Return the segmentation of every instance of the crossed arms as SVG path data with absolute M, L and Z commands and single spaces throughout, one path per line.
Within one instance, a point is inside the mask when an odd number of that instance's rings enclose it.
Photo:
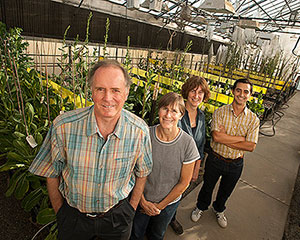
M 229 147 L 234 149 L 252 152 L 255 148 L 256 147 L 256 143 L 248 141 L 246 141 L 245 137 L 241 136 L 235 136 L 227 134 L 226 135 L 225 129 L 223 125 L 219 126 L 219 131 L 212 131 L 212 137 L 215 142 L 223 144 Z

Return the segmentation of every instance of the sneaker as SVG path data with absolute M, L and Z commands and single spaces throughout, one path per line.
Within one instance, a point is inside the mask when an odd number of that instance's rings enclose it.
M 197 222 L 201 217 L 203 213 L 203 211 L 199 209 L 196 207 L 194 207 L 196 208 L 192 211 L 191 216 L 192 221 Z
M 220 227 L 225 228 L 227 227 L 227 220 L 225 216 L 224 211 L 222 212 L 218 212 L 214 211 L 217 219 L 217 221 Z
M 183 232 L 183 228 L 181 224 L 175 219 L 175 220 L 170 222 L 170 225 L 176 234 L 179 235 L 183 234 L 184 230 Z

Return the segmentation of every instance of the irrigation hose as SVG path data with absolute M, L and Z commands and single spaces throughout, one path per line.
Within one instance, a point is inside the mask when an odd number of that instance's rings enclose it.
M 40 229 L 39 230 L 32 238 L 31 240 L 34 240 L 39 233 L 47 227 L 54 222 L 56 221 L 54 220 L 45 225 Z
M 273 111 L 272 118 L 273 119 L 267 119 L 266 122 L 269 121 L 273 122 L 272 123 L 272 131 L 273 133 L 271 134 L 267 134 L 260 131 L 264 128 L 262 128 L 260 129 L 259 133 L 264 136 L 268 137 L 272 137 L 275 136 L 276 133 L 275 128 L 276 125 L 284 115 L 284 113 L 282 111 L 278 110 L 274 112 Z M 286 104 L 283 104 L 280 109 L 282 109 L 286 109 L 290 106 Z M 262 127 L 265 122 L 260 126 Z M 283 107 L 285 105 L 287 106 L 284 108 Z M 276 116 L 277 114 L 277 118 Z

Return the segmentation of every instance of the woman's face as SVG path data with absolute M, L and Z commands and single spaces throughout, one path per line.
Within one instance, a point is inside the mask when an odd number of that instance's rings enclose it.
M 163 129 L 166 129 L 177 128 L 178 121 L 179 121 L 182 116 L 182 115 L 179 109 L 178 104 L 176 104 L 172 105 L 164 106 L 159 109 L 159 114 L 158 112 L 160 124 Z
M 190 91 L 189 91 L 187 99 L 187 103 L 191 105 L 189 106 L 195 107 L 195 108 L 199 106 L 199 104 L 203 101 L 204 95 L 204 93 L 201 86 L 199 84 L 199 86 L 195 88 Z

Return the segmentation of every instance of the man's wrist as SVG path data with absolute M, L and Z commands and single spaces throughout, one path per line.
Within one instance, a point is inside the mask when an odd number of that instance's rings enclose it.
M 134 209 L 136 210 L 139 203 L 140 202 L 138 202 L 134 200 L 130 199 L 129 202 Z

